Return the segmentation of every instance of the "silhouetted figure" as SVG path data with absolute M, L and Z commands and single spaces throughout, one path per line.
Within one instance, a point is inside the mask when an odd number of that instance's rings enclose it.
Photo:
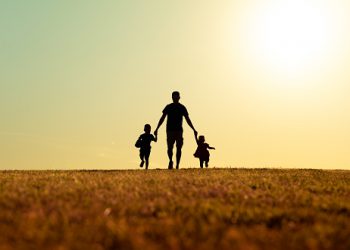
M 208 149 L 216 149 L 213 147 L 209 146 L 209 144 L 205 143 L 205 137 L 202 135 L 198 137 L 196 132 L 195 135 L 196 141 L 198 146 L 194 154 L 194 156 L 200 160 L 200 167 L 203 168 L 203 163 L 205 163 L 205 166 L 208 167 L 209 159 L 210 158 L 210 154 Z
M 140 135 L 135 145 L 136 147 L 140 148 L 140 158 L 141 160 L 140 167 L 144 167 L 143 166 L 146 161 L 146 170 L 148 169 L 149 163 L 149 158 L 151 150 L 151 143 L 152 141 L 157 142 L 157 135 L 153 136 L 150 132 L 151 132 L 151 126 L 148 124 L 147 123 L 144 127 L 144 133 Z
M 180 94 L 178 91 L 174 91 L 172 94 L 173 103 L 169 104 L 164 108 L 163 113 L 158 123 L 158 125 L 153 134 L 157 135 L 159 127 L 161 126 L 167 116 L 167 123 L 166 127 L 167 137 L 167 145 L 168 149 L 167 151 L 169 162 L 168 169 L 173 169 L 173 159 L 172 161 L 173 153 L 173 148 L 175 141 L 177 150 L 176 153 L 176 168 L 178 170 L 181 157 L 181 151 L 183 144 L 183 126 L 182 128 L 183 117 L 184 117 L 189 126 L 196 132 L 189 117 L 189 115 L 185 106 L 179 103 L 180 98 Z

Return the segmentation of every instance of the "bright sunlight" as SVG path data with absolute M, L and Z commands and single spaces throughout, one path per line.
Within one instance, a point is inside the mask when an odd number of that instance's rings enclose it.
M 249 43 L 256 58 L 262 65 L 275 73 L 281 73 L 294 75 L 309 71 L 319 66 L 319 63 L 327 62 L 328 57 L 335 44 L 332 43 L 335 35 L 334 13 L 326 5 L 321 2 L 311 2 L 295 0 L 293 1 L 275 1 L 269 4 L 266 4 L 255 11 L 254 16 L 250 25 Z

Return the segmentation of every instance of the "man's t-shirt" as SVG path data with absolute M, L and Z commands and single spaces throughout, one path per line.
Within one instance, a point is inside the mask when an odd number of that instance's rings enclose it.
M 169 131 L 183 131 L 182 125 L 183 117 L 184 116 L 188 116 L 188 114 L 187 110 L 185 106 L 179 103 L 170 103 L 172 104 L 168 104 L 164 109 L 162 113 L 167 115 L 167 126 L 166 130 Z
M 151 141 L 155 141 L 155 137 L 151 134 L 147 134 L 145 133 L 140 136 L 141 144 L 141 148 L 144 149 L 150 149 L 151 147 Z

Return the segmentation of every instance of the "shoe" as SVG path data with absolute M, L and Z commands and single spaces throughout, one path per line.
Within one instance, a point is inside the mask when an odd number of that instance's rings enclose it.
M 141 169 L 142 168 L 144 164 L 144 163 L 143 159 L 140 164 Z
M 208 168 L 208 162 L 205 163 L 206 168 Z
M 168 169 L 173 169 L 173 161 L 169 161 Z

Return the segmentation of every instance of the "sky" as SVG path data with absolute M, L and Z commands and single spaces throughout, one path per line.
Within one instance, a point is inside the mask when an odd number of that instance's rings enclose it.
M 181 101 L 187 108 L 194 126 L 216 150 L 211 151 L 210 167 L 289 168 L 350 169 L 350 32 L 350 2 L 346 0 L 278 0 L 265 0 L 170 1 L 158 0 L 76 1 L 0 0 L 0 170 L 13 169 L 139 169 L 138 151 L 133 145 L 143 130 L 144 124 L 149 123 L 154 130 L 165 106 L 171 102 L 171 94 L 175 89 L 181 93 Z M 165 122 L 159 131 L 159 142 L 152 144 L 150 168 L 167 168 Z M 193 157 L 196 145 L 192 131 L 184 121 L 184 144 L 181 168 L 199 167 L 198 159 Z

